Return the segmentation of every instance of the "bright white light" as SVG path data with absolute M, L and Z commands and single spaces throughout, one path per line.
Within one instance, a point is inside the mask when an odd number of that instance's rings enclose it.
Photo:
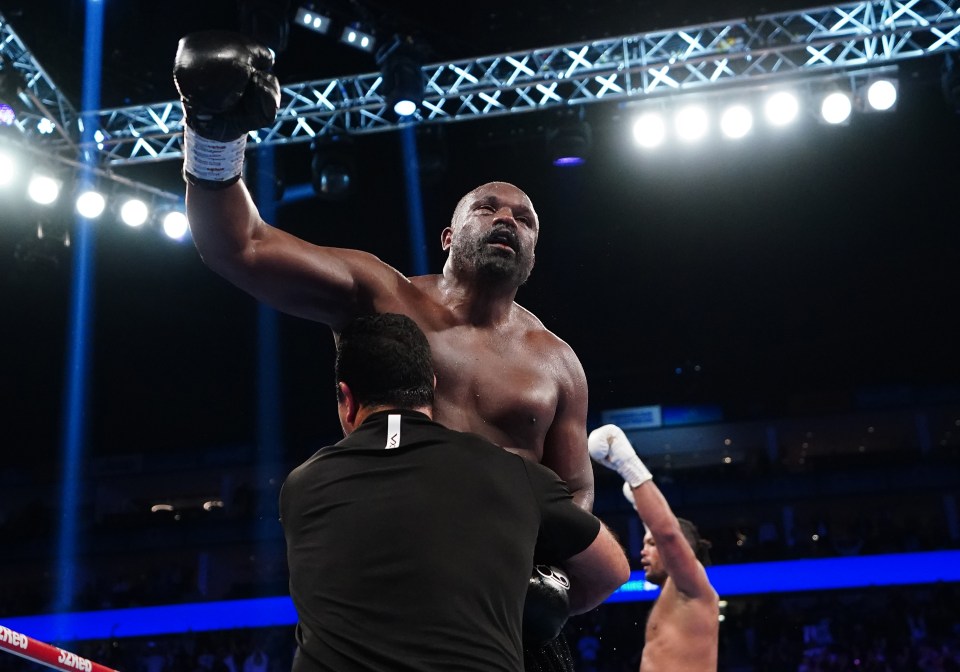
M 347 35 L 347 42 L 351 44 L 357 40 L 357 33 L 354 31 L 349 31 Z
M 296 13 L 296 21 L 305 27 L 319 33 L 324 34 L 328 31 L 329 25 L 329 19 L 321 14 L 316 14 L 304 8 L 299 8 Z
M 410 100 L 399 100 L 394 106 L 394 110 L 397 115 L 402 117 L 409 116 L 415 113 L 417 108 L 416 104 Z
M 53 133 L 56 129 L 54 122 L 46 118 L 44 118 L 37 122 L 37 129 L 39 133 L 44 135 Z
M 78 213 L 83 217 L 87 219 L 92 219 L 100 216 L 104 210 L 106 204 L 104 196 L 97 191 L 89 190 L 79 194 L 76 203 L 76 208 Z
M 722 115 L 720 124 L 722 132 L 729 138 L 734 139 L 738 139 L 744 137 L 751 130 L 753 123 L 753 119 L 752 114 L 748 108 L 742 105 L 735 105 L 726 109 Z
M 120 215 L 123 222 L 130 227 L 138 227 L 144 224 L 148 220 L 149 212 L 147 205 L 141 199 L 132 198 L 125 202 L 121 207 Z
M 659 113 L 652 112 L 648 112 L 639 116 L 635 121 L 632 128 L 633 136 L 636 143 L 642 147 L 647 148 L 653 148 L 659 146 L 664 140 L 666 136 L 666 127 L 663 118 Z
M 852 103 L 850 97 L 846 93 L 838 92 L 830 94 L 824 98 L 821 108 L 821 116 L 827 123 L 834 124 L 839 124 L 845 122 L 849 117 L 852 111 Z
M 35 202 L 42 205 L 49 205 L 53 203 L 57 200 L 60 190 L 60 183 L 53 178 L 45 175 L 34 175 L 31 179 L 28 188 L 28 196 Z
M 879 111 L 886 111 L 892 108 L 897 99 L 897 90 L 895 85 L 889 80 L 877 80 L 868 86 L 867 95 L 868 102 L 873 109 Z
M 799 103 L 797 97 L 792 93 L 783 91 L 772 94 L 767 100 L 765 104 L 765 114 L 769 123 L 775 126 L 784 126 L 794 121 L 798 115 L 799 109 Z
M 12 156 L 4 152 L 0 152 L 0 186 L 6 186 L 12 182 L 16 173 L 16 162 Z
M 175 240 L 181 240 L 186 234 L 188 230 L 188 222 L 186 217 L 183 213 L 174 211 L 169 213 L 164 217 L 162 226 L 164 231 L 167 236 Z
M 361 39 L 360 43 L 361 47 L 365 49 L 369 47 L 370 45 L 370 38 L 364 35 Z
M 706 135 L 708 124 L 708 118 L 705 109 L 696 105 L 691 105 L 681 109 L 677 114 L 675 120 L 675 126 L 679 137 L 686 142 L 693 142 L 701 139 Z

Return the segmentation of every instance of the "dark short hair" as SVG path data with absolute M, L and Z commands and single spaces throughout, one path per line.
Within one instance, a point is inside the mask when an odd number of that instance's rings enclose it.
M 710 566 L 711 562 L 709 551 L 712 546 L 711 542 L 701 537 L 698 529 L 695 524 L 688 520 L 683 518 L 678 518 L 682 532 L 684 536 L 694 551 L 696 558 L 705 567 Z
M 397 408 L 414 408 L 432 405 L 434 396 L 433 380 L 434 374 L 430 348 L 427 338 L 415 322 L 406 315 L 383 313 L 356 318 L 346 325 L 337 338 L 337 350 L 335 370 L 339 398 L 339 382 L 346 383 L 361 406 L 391 406 Z

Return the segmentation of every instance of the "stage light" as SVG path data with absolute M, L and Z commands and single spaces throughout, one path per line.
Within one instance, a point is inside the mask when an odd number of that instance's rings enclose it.
M 353 150 L 352 141 L 348 136 L 318 137 L 314 144 L 314 153 L 311 164 L 311 180 L 315 194 L 323 200 L 338 201 L 350 196 L 356 191 L 356 161 Z
M 149 216 L 149 209 L 145 202 L 136 198 L 130 198 L 123 203 L 120 210 L 121 221 L 128 226 L 135 228 L 143 225 L 147 220 Z
M 375 39 L 372 33 L 365 32 L 356 27 L 349 26 L 344 28 L 341 35 L 341 42 L 348 45 L 361 50 L 372 53 L 375 46 Z
M 721 130 L 728 138 L 735 139 L 740 139 L 749 133 L 753 124 L 753 119 L 752 114 L 748 108 L 742 105 L 733 105 L 725 110 L 722 114 L 720 124 Z
M 837 91 L 829 94 L 824 97 L 821 106 L 821 118 L 827 123 L 835 125 L 842 124 L 848 121 L 852 112 L 852 102 L 850 96 L 846 93 Z
M 415 45 L 408 39 L 395 37 L 392 41 L 378 51 L 376 61 L 381 70 L 382 83 L 381 92 L 388 105 L 400 117 L 406 117 L 414 114 L 421 104 L 426 81 L 422 69 L 422 60 Z
M 13 107 L 4 102 L 0 101 L 0 126 L 12 126 L 16 120 L 16 113 Z
M 551 162 L 556 166 L 575 166 L 584 164 L 592 147 L 592 137 L 591 128 L 587 122 L 579 119 L 564 120 L 557 126 L 549 130 L 547 136 L 547 145 Z
M 17 165 L 13 156 L 5 152 L 0 152 L 0 186 L 6 186 L 12 183 L 16 175 Z
M 780 91 L 770 95 L 765 102 L 764 109 L 767 120 L 772 126 L 782 127 L 791 123 L 797 118 L 799 111 L 799 103 L 797 98 L 793 93 L 786 91 Z
M 51 205 L 58 199 L 62 182 L 48 175 L 38 174 L 32 177 L 28 185 L 28 196 L 36 203 L 43 205 Z
M 321 34 L 328 34 L 331 24 L 331 18 L 306 7 L 301 7 L 297 9 L 295 16 L 295 24 Z
M 645 148 L 654 148 L 662 144 L 666 137 L 666 126 L 662 116 L 658 113 L 654 112 L 648 112 L 640 115 L 634 122 L 632 129 L 633 136 L 636 143 Z
M 896 103 L 898 95 L 897 86 L 889 79 L 877 79 L 868 84 L 866 96 L 869 108 L 876 111 L 888 111 L 892 109 Z
M 676 131 L 681 140 L 688 142 L 695 142 L 702 139 L 706 135 L 708 128 L 708 117 L 705 109 L 698 105 L 688 105 L 677 112 L 675 119 L 675 125 Z
M 185 236 L 189 229 L 187 217 L 181 212 L 177 211 L 173 211 L 165 215 L 162 222 L 162 227 L 165 234 L 170 238 L 176 240 L 182 240 Z
M 94 190 L 86 190 L 77 197 L 76 204 L 76 211 L 83 217 L 87 219 L 93 219 L 99 217 L 103 212 L 106 206 L 106 200 L 102 194 Z
M 27 89 L 27 84 L 22 73 L 18 71 L 13 61 L 6 52 L 0 51 L 0 102 L 2 106 L 10 109 L 2 114 L 7 119 L 12 111 L 14 118 L 25 111 L 22 97 L 22 92 Z M 11 126 L 13 120 L 5 124 Z

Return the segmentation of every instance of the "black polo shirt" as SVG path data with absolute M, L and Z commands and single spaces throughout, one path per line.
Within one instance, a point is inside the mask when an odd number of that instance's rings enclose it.
M 504 450 L 477 435 L 449 430 L 416 411 L 392 411 L 372 414 L 348 438 L 319 451 L 289 474 L 280 493 L 280 513 L 286 539 L 291 595 L 298 613 L 296 672 L 375 670 L 385 671 L 522 670 L 521 620 L 531 569 L 535 562 L 557 564 L 587 548 L 600 532 L 600 522 L 574 503 L 564 483 L 551 470 Z

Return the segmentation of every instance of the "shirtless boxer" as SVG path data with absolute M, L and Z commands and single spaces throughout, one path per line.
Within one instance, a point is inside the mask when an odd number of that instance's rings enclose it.
M 241 179 L 247 132 L 273 123 L 278 105 L 280 87 L 270 71 L 274 59 L 267 49 L 240 35 L 216 30 L 188 35 L 180 41 L 173 74 L 184 107 L 186 203 L 192 238 L 205 264 L 257 299 L 283 312 L 329 325 L 335 334 L 352 318 L 366 314 L 389 312 L 410 315 L 426 334 L 432 348 L 437 377 L 434 419 L 453 430 L 474 432 L 503 447 L 549 467 L 565 481 L 577 504 L 590 511 L 593 501 L 593 471 L 586 445 L 587 385 L 582 365 L 572 349 L 513 299 L 532 271 L 540 223 L 530 198 L 516 186 L 499 181 L 479 186 L 461 199 L 441 237 L 441 247 L 449 253 L 441 274 L 407 277 L 367 252 L 312 245 L 264 222 Z
M 639 672 L 716 672 L 718 663 L 719 621 L 719 598 L 707 576 L 704 565 L 709 563 L 709 543 L 701 539 L 693 523 L 677 518 L 623 431 L 615 425 L 606 425 L 591 431 L 588 442 L 590 455 L 598 463 L 617 472 L 625 481 L 624 490 L 644 524 L 646 530 L 641 558 L 647 581 L 662 587 L 648 617 Z

